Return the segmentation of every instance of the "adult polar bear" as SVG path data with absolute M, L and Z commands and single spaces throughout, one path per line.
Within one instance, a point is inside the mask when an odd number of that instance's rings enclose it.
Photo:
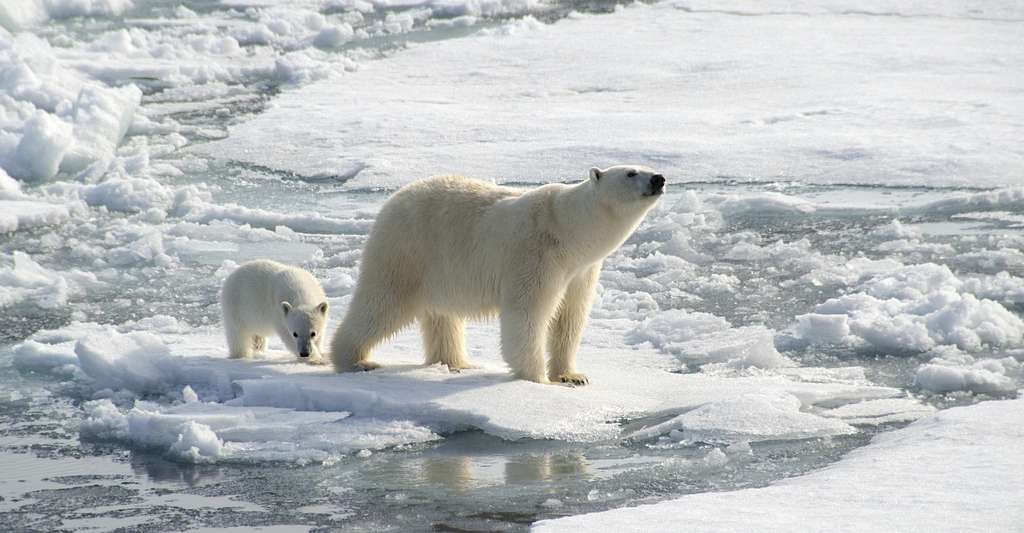
M 363 252 L 358 283 L 349 309 L 332 342 L 331 355 L 336 371 L 371 370 L 380 365 L 369 360 L 370 349 L 417 318 L 421 325 L 427 365 L 440 362 L 453 370 L 469 367 L 464 346 L 464 319 L 500 314 L 501 353 L 517 378 L 540 382 L 587 383 L 587 377 L 576 370 L 575 357 L 603 259 L 629 237 L 664 190 L 665 177 L 643 166 L 616 166 L 603 170 L 592 168 L 588 180 L 575 185 L 551 184 L 524 192 L 454 175 L 417 181 L 398 190 L 382 207 Z M 544 362 L 545 346 L 551 355 L 546 368 Z

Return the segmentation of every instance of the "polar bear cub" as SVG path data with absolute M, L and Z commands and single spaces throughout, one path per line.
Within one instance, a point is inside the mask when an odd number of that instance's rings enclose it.
M 433 177 L 407 185 L 392 195 L 381 209 L 363 251 L 358 283 L 346 315 L 333 340 L 330 356 L 337 371 L 370 370 L 380 365 L 370 360 L 370 349 L 416 319 L 420 322 L 427 365 L 440 362 L 453 370 L 468 367 L 462 329 L 465 319 L 499 314 L 502 356 L 517 378 L 541 382 L 587 383 L 587 377 L 576 369 L 575 358 L 603 259 L 627 239 L 664 191 L 665 177 L 643 166 L 617 166 L 606 169 L 591 168 L 588 179 L 575 185 L 551 184 L 524 191 L 457 176 Z M 545 351 L 551 354 L 545 366 Z
M 221 294 L 223 319 L 230 357 L 235 358 L 246 358 L 265 349 L 267 336 L 275 332 L 291 352 L 313 364 L 322 364 L 321 342 L 328 317 L 328 304 L 320 283 L 307 271 L 269 260 L 256 260 L 241 265 L 225 279 Z

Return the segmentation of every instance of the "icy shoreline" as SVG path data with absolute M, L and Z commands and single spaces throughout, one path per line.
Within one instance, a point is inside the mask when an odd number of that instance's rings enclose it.
M 1024 472 L 1024 457 L 1019 452 L 1024 424 L 1024 400 L 1007 400 L 949 409 L 915 422 L 908 427 L 876 436 L 869 445 L 851 452 L 840 461 L 820 471 L 777 482 L 769 487 L 692 495 L 667 502 L 540 522 L 533 527 L 534 532 L 585 531 L 593 530 L 631 532 L 677 531 L 683 523 L 688 530 L 715 532 L 763 530 L 850 531 L 1009 531 L 1019 526 L 1024 515 L 1011 488 Z

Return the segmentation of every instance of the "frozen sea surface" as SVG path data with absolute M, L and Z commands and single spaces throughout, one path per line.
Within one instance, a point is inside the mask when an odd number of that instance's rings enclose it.
M 521 530 L 540 520 L 627 507 L 631 510 L 544 524 L 572 528 L 654 516 L 747 529 L 755 518 L 796 502 L 826 526 L 846 493 L 886 501 L 891 510 L 972 507 L 960 516 L 982 530 L 1020 521 L 1001 501 L 1022 472 L 1014 442 L 1024 370 L 1024 187 L 1022 64 L 1021 7 L 1014 3 L 713 3 L 675 1 L 617 6 L 611 2 L 243 0 L 188 2 L 34 0 L 0 5 L 0 472 L 0 522 L 14 529 L 143 530 L 283 526 L 356 530 Z M 496 323 L 472 324 L 467 341 L 474 368 L 457 374 L 421 365 L 419 337 L 410 329 L 380 348 L 380 371 L 346 376 L 295 362 L 275 338 L 266 357 L 246 362 L 226 359 L 217 301 L 220 282 L 242 261 L 265 257 L 302 265 L 322 279 L 337 324 L 354 287 L 361 248 L 383 199 L 400 185 L 433 173 L 458 172 L 519 186 L 580 179 L 588 167 L 627 161 L 650 164 L 669 176 L 668 193 L 630 240 L 606 261 L 579 362 L 593 384 L 575 389 L 512 381 L 499 355 Z M 974 498 L 946 500 L 918 490 L 922 476 Z M 872 464 L 891 464 L 869 495 L 855 485 Z M 958 529 L 968 523 L 939 521 L 934 529 Z

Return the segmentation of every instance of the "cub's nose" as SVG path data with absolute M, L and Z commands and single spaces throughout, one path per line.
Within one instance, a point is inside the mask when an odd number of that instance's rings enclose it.
M 308 351 L 304 351 L 299 353 L 299 356 L 303 358 L 308 358 L 310 354 L 309 353 Z
M 659 191 L 664 188 L 665 183 L 665 179 L 663 175 L 659 174 L 656 174 L 651 177 L 651 183 L 652 187 L 655 191 Z

